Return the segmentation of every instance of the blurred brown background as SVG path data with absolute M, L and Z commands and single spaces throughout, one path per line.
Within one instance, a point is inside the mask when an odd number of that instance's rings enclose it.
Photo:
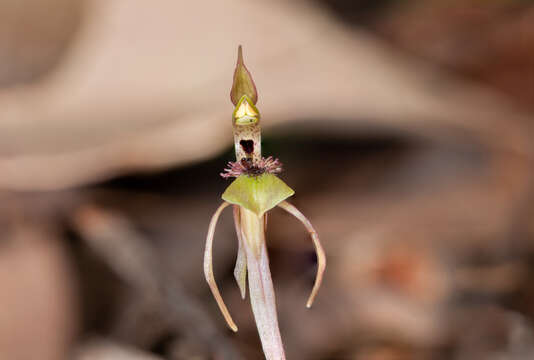
M 405 360 L 409 359 L 518 360 L 534 358 L 534 231 L 532 125 L 534 100 L 534 6 L 523 0 L 370 0 L 230 1 L 22 0 L 0 2 L 0 227 L 0 359 L 51 360 L 263 359 L 248 300 L 242 302 L 232 276 L 237 244 L 230 215 L 225 214 L 215 236 L 215 270 L 219 285 L 241 331 L 229 333 L 203 278 L 201 263 L 207 224 L 228 182 L 217 175 L 232 157 L 229 92 L 238 43 L 244 46 L 245 60 L 257 83 L 264 130 L 264 154 L 279 157 L 286 167 L 282 177 L 297 192 L 292 201 L 315 223 L 328 256 L 326 279 L 312 310 L 304 306 L 315 273 L 315 255 L 304 228 L 288 215 L 274 210 L 269 221 L 268 242 L 282 334 L 289 359 Z

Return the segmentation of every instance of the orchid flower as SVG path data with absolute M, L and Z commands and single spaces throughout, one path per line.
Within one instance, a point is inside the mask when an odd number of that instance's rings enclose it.
M 215 281 L 212 264 L 212 247 L 216 224 L 222 211 L 229 205 L 233 205 L 233 213 L 238 242 L 238 251 L 234 274 L 243 299 L 245 298 L 247 273 L 252 309 L 264 352 L 267 360 L 277 360 L 286 359 L 278 325 L 274 291 L 270 272 L 265 237 L 267 222 L 267 212 L 278 206 L 294 216 L 301 221 L 311 236 L 317 256 L 318 268 L 315 282 L 306 306 L 311 307 L 322 281 L 326 263 L 325 255 L 317 234 L 310 222 L 297 208 L 286 201 L 295 192 L 277 176 L 282 170 L 282 165 L 279 160 L 271 157 L 263 158 L 261 154 L 261 141 L 260 114 L 255 105 L 257 101 L 257 91 L 251 76 L 244 64 L 241 45 L 238 50 L 238 57 L 230 97 L 235 107 L 232 120 L 235 146 L 236 162 L 231 162 L 221 175 L 225 178 L 235 178 L 222 195 L 223 202 L 215 212 L 209 224 L 204 257 L 204 271 L 207 282 L 228 325 L 235 332 L 237 328 L 221 296 Z

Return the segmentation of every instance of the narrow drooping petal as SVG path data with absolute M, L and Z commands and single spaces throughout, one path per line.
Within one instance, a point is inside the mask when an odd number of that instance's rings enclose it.
M 282 201 L 278 205 L 301 221 L 311 236 L 316 252 L 318 265 L 316 279 L 310 296 L 306 304 L 307 307 L 310 308 L 316 296 L 322 282 L 323 276 L 324 271 L 326 266 L 326 260 L 324 251 L 319 240 L 319 238 L 315 230 L 309 220 L 294 206 L 286 201 Z
M 204 256 L 204 271 L 206 280 L 229 327 L 236 332 L 238 329 L 231 316 L 221 296 L 218 288 L 216 284 L 213 272 L 212 257 L 212 251 L 215 228 L 219 217 L 222 211 L 230 204 L 226 202 L 222 203 L 213 215 L 209 225 Z
M 234 276 L 239 287 L 242 299 L 245 299 L 246 293 L 246 284 L 247 268 L 246 251 L 243 243 L 243 239 L 241 229 L 241 223 L 239 206 L 233 204 L 233 211 L 235 227 L 236 232 L 238 239 L 238 251 L 235 268 L 234 269 Z
M 264 230 L 264 218 L 247 209 L 241 208 L 241 226 L 243 238 L 247 256 L 248 275 L 248 279 L 251 303 L 254 316 L 261 341 L 264 353 L 267 360 L 285 360 L 285 355 L 281 338 L 278 324 L 274 291 L 269 266 L 269 261 L 265 243 Z
M 267 231 L 268 223 L 268 213 L 265 213 L 264 218 L 264 229 L 265 233 Z

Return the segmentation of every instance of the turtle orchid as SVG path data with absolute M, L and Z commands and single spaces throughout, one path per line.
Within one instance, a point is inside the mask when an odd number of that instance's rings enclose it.
M 235 225 L 238 241 L 238 251 L 234 274 L 243 299 L 245 298 L 247 273 L 252 308 L 266 360 L 278 360 L 285 359 L 277 318 L 275 299 L 266 246 L 265 235 L 268 211 L 278 206 L 301 221 L 311 236 L 317 256 L 318 265 L 316 279 L 306 306 L 310 308 L 321 284 L 326 264 L 325 255 L 317 234 L 310 222 L 297 208 L 286 201 L 295 192 L 276 176 L 282 171 L 282 165 L 279 160 L 271 157 L 263 158 L 261 154 L 261 141 L 260 114 L 255 105 L 257 101 L 257 91 L 251 76 L 244 64 L 241 45 L 238 50 L 238 57 L 230 96 L 235 108 L 232 119 L 235 146 L 236 162 L 231 162 L 221 175 L 225 178 L 235 178 L 222 195 L 223 202 L 214 213 L 209 224 L 204 257 L 204 271 L 207 282 L 228 325 L 235 332 L 237 328 L 221 296 L 215 281 L 212 264 L 212 250 L 215 227 L 221 213 L 226 207 L 232 205 Z

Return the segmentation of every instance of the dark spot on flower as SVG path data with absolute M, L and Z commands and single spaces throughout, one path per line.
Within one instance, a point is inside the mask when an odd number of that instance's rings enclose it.
M 242 158 L 241 161 L 241 165 L 242 165 L 244 169 L 248 169 L 253 166 L 253 164 L 252 159 L 248 158 Z
M 240 144 L 243 150 L 246 154 L 250 154 L 253 153 L 254 149 L 254 141 L 252 140 L 242 140 L 241 139 Z
M 241 164 L 245 170 L 245 173 L 250 176 L 257 176 L 263 174 L 266 170 L 260 167 L 259 167 L 254 163 L 252 159 L 248 158 L 242 158 L 241 160 Z

